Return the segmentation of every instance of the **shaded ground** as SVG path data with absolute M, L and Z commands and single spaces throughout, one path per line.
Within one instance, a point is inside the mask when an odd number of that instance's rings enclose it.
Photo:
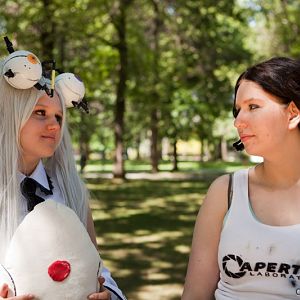
M 102 178 L 107 176 L 96 172 L 87 173 L 86 176 L 92 197 L 91 205 L 97 234 L 97 239 L 102 257 L 128 299 L 137 300 L 163 299 L 168 300 L 180 299 L 182 291 L 191 242 L 194 224 L 197 213 L 210 182 L 217 176 L 226 171 L 224 169 L 198 172 L 178 173 L 160 173 L 156 175 L 141 172 L 128 174 L 130 180 L 118 181 Z

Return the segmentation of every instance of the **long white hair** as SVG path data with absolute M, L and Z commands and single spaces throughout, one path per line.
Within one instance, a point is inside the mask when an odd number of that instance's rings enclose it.
M 22 149 L 20 143 L 20 133 L 22 128 L 31 115 L 38 100 L 45 92 L 39 91 L 34 87 L 30 89 L 22 90 L 14 88 L 8 84 L 2 75 L 0 75 L 0 263 L 4 258 L 5 253 L 10 240 L 21 220 L 20 189 L 20 183 L 18 179 L 18 162 L 21 157 Z M 87 217 L 87 210 L 88 192 L 77 171 L 73 154 L 70 136 L 66 125 L 65 118 L 66 113 L 63 99 L 60 99 L 63 109 L 64 114 L 62 126 L 62 135 L 61 140 L 53 156 L 44 160 L 46 170 L 50 177 L 55 175 L 66 205 L 74 210 L 82 222 L 86 225 Z M 0 64 L 0 73 L 1 72 L 2 67 Z

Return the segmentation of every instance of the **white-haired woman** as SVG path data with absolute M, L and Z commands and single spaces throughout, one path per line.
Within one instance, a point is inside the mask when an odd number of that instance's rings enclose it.
M 87 229 L 93 243 L 97 246 L 94 226 L 88 202 L 88 192 L 77 172 L 75 163 L 72 153 L 71 143 L 65 119 L 66 113 L 64 96 L 59 96 L 55 90 L 52 98 L 43 89 L 39 90 L 35 87 L 18 89 L 4 77 L 14 76 L 4 71 L 2 61 L 0 76 L 0 242 L 0 262 L 3 261 L 8 245 L 16 229 L 27 213 L 33 209 L 34 204 L 29 204 L 20 190 L 20 184 L 24 178 L 31 178 L 37 181 L 40 187 L 36 191 L 37 196 L 46 200 L 51 197 L 73 209 Z M 109 271 L 105 267 L 99 280 L 101 287 L 101 292 L 90 295 L 88 299 L 126 299 L 110 275 Z M 0 289 L 0 299 L 7 298 L 8 286 L 4 284 Z M 34 299 L 33 294 L 8 298 L 21 300 Z

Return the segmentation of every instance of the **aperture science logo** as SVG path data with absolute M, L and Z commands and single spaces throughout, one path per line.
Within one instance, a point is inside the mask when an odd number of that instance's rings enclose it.
M 222 262 L 223 269 L 227 276 L 231 277 L 232 278 L 239 278 L 243 277 L 246 273 L 246 271 L 242 271 L 234 273 L 228 270 L 227 265 L 227 264 L 229 261 L 233 261 L 237 263 L 240 268 L 243 266 L 243 261 L 240 257 L 235 255 L 230 254 L 223 257 L 223 264 Z
M 222 262 L 222 266 L 224 271 L 227 276 L 232 278 L 237 279 L 241 278 L 247 274 L 249 276 L 259 276 L 270 277 L 287 278 L 291 280 L 300 280 L 300 275 L 299 273 L 300 269 L 300 265 L 293 265 L 285 263 L 265 262 L 251 262 L 244 261 L 239 255 L 229 254 L 224 256 Z

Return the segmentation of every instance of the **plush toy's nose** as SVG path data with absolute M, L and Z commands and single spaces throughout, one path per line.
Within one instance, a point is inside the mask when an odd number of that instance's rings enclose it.
M 58 261 L 60 260 L 53 262 L 48 268 L 48 273 L 51 278 L 55 281 L 62 281 L 68 277 L 70 273 L 71 269 L 70 263 L 66 261 Z

